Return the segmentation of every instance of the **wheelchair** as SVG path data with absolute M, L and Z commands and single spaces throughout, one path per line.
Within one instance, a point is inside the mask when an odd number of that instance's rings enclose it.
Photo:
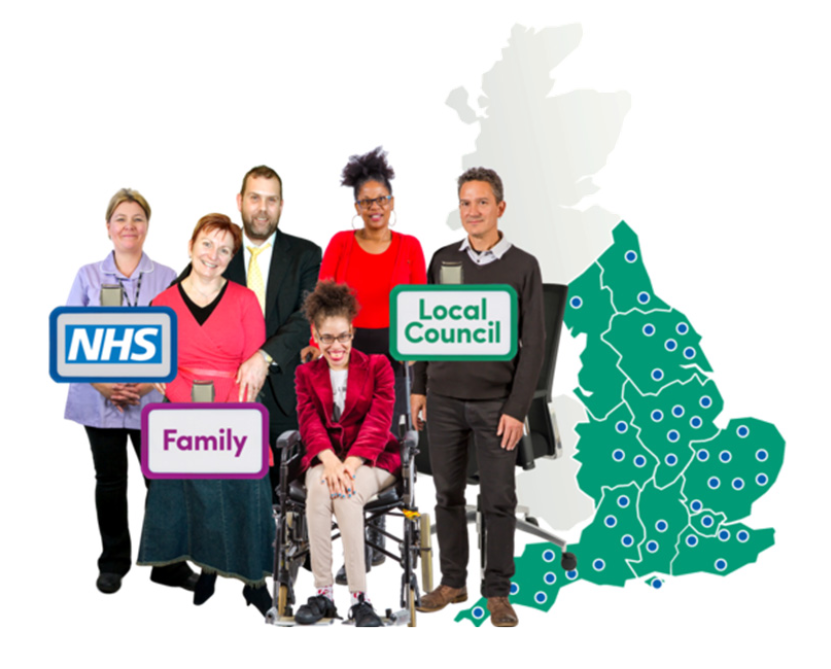
M 380 552 L 401 566 L 400 610 L 396 612 L 386 609 L 385 623 L 414 627 L 416 623 L 416 607 L 420 602 L 420 590 L 416 572 L 420 558 L 422 582 L 426 593 L 433 589 L 430 516 L 426 514 L 420 514 L 415 503 L 416 457 L 418 450 L 419 435 L 415 430 L 403 431 L 400 440 L 402 472 L 394 485 L 380 492 L 364 506 L 364 524 L 382 515 L 403 518 L 402 536 L 396 536 L 387 530 L 374 529 L 398 547 L 398 555 L 365 539 L 366 547 Z M 294 584 L 301 567 L 310 568 L 310 547 L 305 513 L 306 497 L 305 485 L 298 477 L 300 463 L 304 450 L 299 431 L 293 430 L 284 433 L 278 438 L 277 445 L 280 456 L 280 484 L 277 491 L 278 504 L 274 506 L 276 527 L 273 606 L 266 615 L 266 622 L 275 625 L 293 625 L 293 608 L 296 602 Z M 333 519 L 333 540 L 341 536 Z

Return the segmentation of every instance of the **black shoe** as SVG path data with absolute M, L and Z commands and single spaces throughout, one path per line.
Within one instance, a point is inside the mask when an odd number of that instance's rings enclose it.
M 254 604 L 261 614 L 265 617 L 268 612 L 273 606 L 273 602 L 272 598 L 269 594 L 266 586 L 256 587 L 245 585 L 242 592 L 245 599 L 248 605 Z
M 337 573 L 335 579 L 336 584 L 341 585 L 347 585 L 348 581 L 346 572 L 345 564 L 340 567 Z M 365 542 L 365 570 L 368 574 L 375 563 L 372 562 L 371 553 L 373 552 L 369 546 Z M 378 564 L 383 563 L 382 559 Z M 384 557 L 382 553 L 382 558 Z
M 335 579 L 336 584 L 345 586 L 348 583 L 346 573 L 345 564 L 340 567 L 337 573 Z
M 217 577 L 216 573 L 209 574 L 203 571 L 198 577 L 194 591 L 193 604 L 199 606 L 206 602 L 215 593 L 215 585 Z
M 96 583 L 96 585 L 100 592 L 107 594 L 112 594 L 118 591 L 121 587 L 122 575 L 114 573 L 100 573 Z
M 324 618 L 338 618 L 337 611 L 334 602 L 324 595 L 316 595 L 308 599 L 307 604 L 300 606 L 295 615 L 295 620 L 298 624 L 305 625 L 313 624 Z
M 373 519 L 368 522 L 366 532 L 367 540 L 381 548 L 385 548 L 385 535 L 377 530 L 384 530 L 386 517 L 382 515 Z M 373 548 L 371 551 L 371 558 L 370 560 L 371 566 L 378 566 L 384 563 L 386 559 L 385 554 Z
M 370 603 L 365 601 L 363 594 L 358 594 L 358 603 L 352 606 L 349 613 L 349 618 L 355 621 L 355 627 L 382 627 L 383 623 L 374 611 Z
M 190 592 L 194 592 L 199 578 L 198 574 L 194 573 L 186 562 L 181 562 L 161 567 L 153 567 L 150 577 L 152 582 L 170 587 L 180 587 Z

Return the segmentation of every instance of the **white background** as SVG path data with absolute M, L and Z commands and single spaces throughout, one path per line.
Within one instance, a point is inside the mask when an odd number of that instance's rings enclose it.
M 582 45 L 556 70 L 554 94 L 581 88 L 631 93 L 632 106 L 592 201 L 618 214 L 636 230 L 656 294 L 687 314 L 699 333 L 730 417 L 753 416 L 774 422 L 788 442 L 778 483 L 755 506 L 750 526 L 776 528 L 776 545 L 750 566 L 724 578 L 705 574 L 673 579 L 658 593 L 635 580 L 621 590 L 582 583 L 567 587 L 549 614 L 520 609 L 521 625 L 508 636 L 451 622 L 452 612 L 421 616 L 417 630 L 378 632 L 371 666 L 516 662 L 688 666 L 795 661 L 812 667 L 827 662 L 827 522 L 828 433 L 825 419 L 828 329 L 821 274 L 827 265 L 829 156 L 828 23 L 821 3 L 624 3 L 514 2 L 491 8 L 477 2 L 400 4 L 174 3 L 5 3 L 0 13 L 2 177 L 6 301 L 2 538 L 3 655 L 17 665 L 41 665 L 48 660 L 110 666 L 272 664 L 367 665 L 368 644 L 346 628 L 294 632 L 261 626 L 233 583 L 221 581 L 215 598 L 197 610 L 184 592 L 151 585 L 146 568 L 134 568 L 116 596 L 96 592 L 97 530 L 94 519 L 92 462 L 83 428 L 62 420 L 66 390 L 48 378 L 47 313 L 64 302 L 77 268 L 108 253 L 103 216 L 108 198 L 123 185 L 140 189 L 154 207 L 146 250 L 154 259 L 179 269 L 186 261 L 186 241 L 198 217 L 213 210 L 235 215 L 234 198 L 245 170 L 264 161 L 280 171 L 285 180 L 283 230 L 324 243 L 352 217 L 351 193 L 337 185 L 346 156 L 384 144 L 397 171 L 395 194 L 400 231 L 418 234 L 427 253 L 459 236 L 444 226 L 462 156 L 472 151 L 478 127 L 463 125 L 444 101 L 451 90 L 463 84 L 473 96 L 517 23 L 534 28 L 578 22 L 584 27 Z M 131 462 L 131 521 L 137 549 L 143 494 L 138 465 Z M 382 608 L 393 604 L 395 572 L 387 580 L 371 575 L 370 594 Z M 561 360 L 556 390 L 568 392 L 576 364 Z

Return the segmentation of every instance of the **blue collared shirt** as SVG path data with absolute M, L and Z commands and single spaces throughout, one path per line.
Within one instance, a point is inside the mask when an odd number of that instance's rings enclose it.
M 125 277 L 116 266 L 113 252 L 102 261 L 85 265 L 78 271 L 67 301 L 67 306 L 100 306 L 100 292 L 102 284 L 122 284 L 125 295 L 125 305 L 147 306 L 154 297 L 167 288 L 177 275 L 172 269 L 154 262 L 144 253 L 132 277 Z M 127 406 L 122 413 L 89 384 L 70 384 L 65 413 L 65 418 L 90 427 L 140 429 L 141 408 L 148 403 L 162 401 L 162 396 L 154 390 L 143 397 L 139 406 Z M 141 278 L 141 286 L 139 291 L 139 278 Z

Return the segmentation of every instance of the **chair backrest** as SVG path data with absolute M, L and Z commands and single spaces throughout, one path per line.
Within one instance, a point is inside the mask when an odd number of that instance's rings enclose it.
M 526 422 L 526 433 L 517 448 L 517 465 L 527 470 L 533 468 L 535 459 L 541 457 L 558 457 L 560 447 L 550 414 L 551 389 L 567 299 L 568 286 L 559 284 L 543 284 L 546 339 L 543 364 Z M 419 453 L 416 459 L 416 465 L 419 472 L 431 474 L 426 429 L 419 432 Z M 469 482 L 478 484 L 478 464 L 471 437 L 469 443 L 467 477 Z

